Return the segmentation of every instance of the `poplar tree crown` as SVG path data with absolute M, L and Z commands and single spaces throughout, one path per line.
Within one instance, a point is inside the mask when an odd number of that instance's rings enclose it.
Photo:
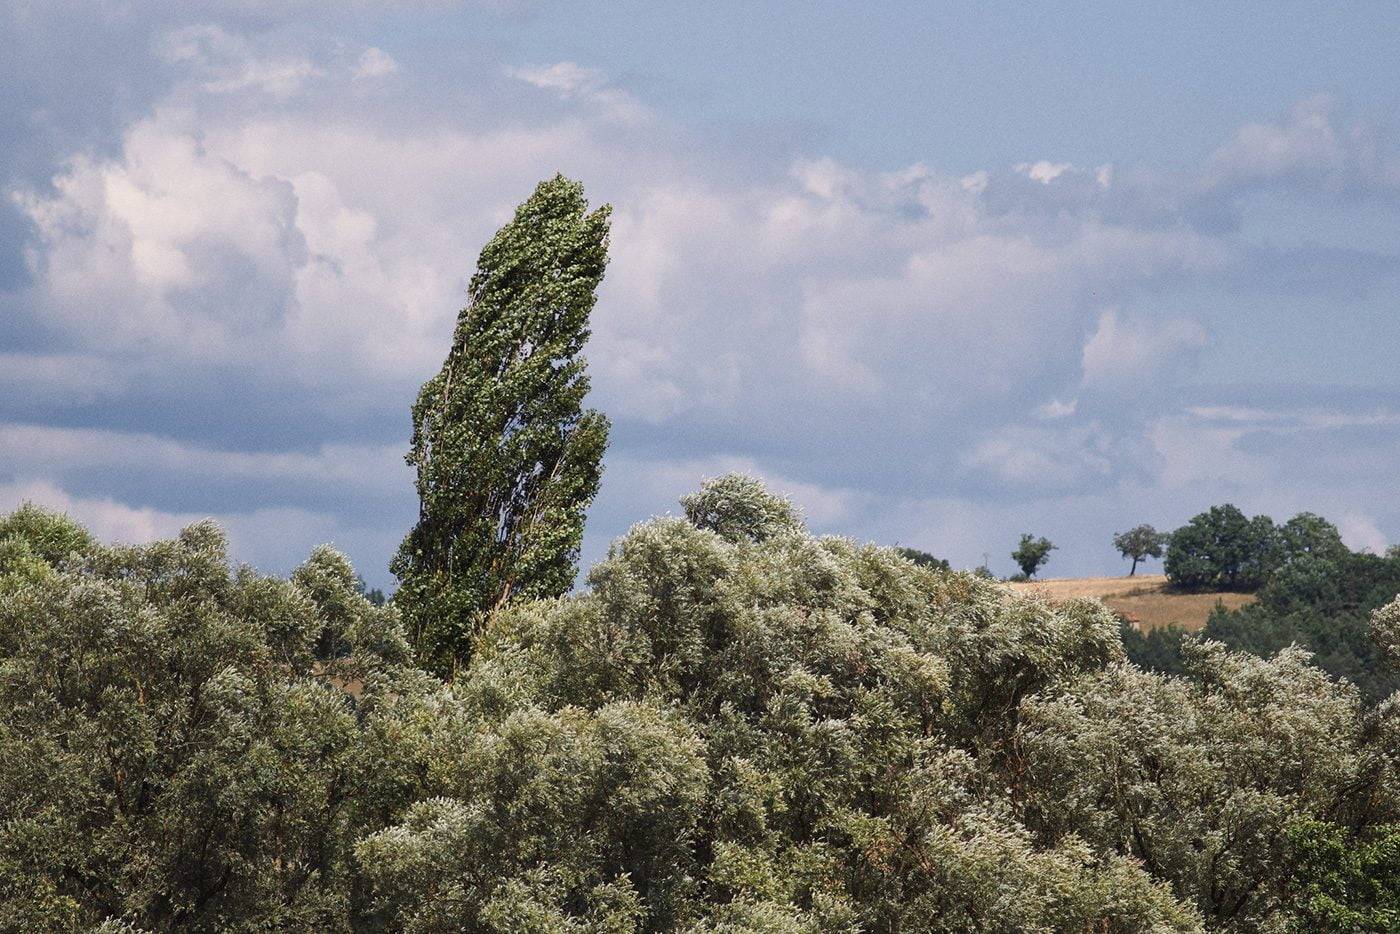
M 414 433 L 406 461 L 416 469 L 421 515 L 392 563 L 402 585 L 395 597 L 424 665 L 446 674 L 468 659 L 473 635 L 493 612 L 515 599 L 561 597 L 573 584 L 586 510 L 598 487 L 610 421 L 600 413 L 582 406 L 590 386 L 581 350 L 589 334 L 589 319 L 606 266 L 610 208 L 605 205 L 589 212 L 582 185 L 560 175 L 541 183 L 483 249 L 442 370 L 423 386 L 413 407 Z

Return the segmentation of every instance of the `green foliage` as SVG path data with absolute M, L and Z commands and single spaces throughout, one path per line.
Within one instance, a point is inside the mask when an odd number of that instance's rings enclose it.
M 367 584 L 362 576 L 357 575 L 356 580 L 357 591 L 363 596 L 373 605 L 378 606 L 382 606 L 387 602 L 387 598 L 381 589 L 377 588 L 368 588 Z
M 1349 813 L 1362 823 L 1394 814 L 1394 800 L 1374 809 L 1375 798 L 1349 797 L 1348 790 L 1390 780 L 1394 761 L 1367 753 L 1361 741 L 1363 721 L 1356 692 L 1307 664 L 1306 653 L 1289 649 L 1270 661 L 1232 653 L 1219 643 L 1203 643 L 1187 651 L 1187 678 L 1164 678 L 1129 667 L 1109 667 L 1043 693 L 1023 705 L 1022 749 L 1026 758 L 1025 790 L 1033 825 L 1052 840 L 1072 835 L 1095 848 L 1130 852 L 1155 876 L 1170 880 L 1175 894 L 1195 905 L 1211 929 L 1271 930 L 1290 918 L 1286 895 L 1296 882 L 1290 873 L 1288 835 L 1297 820 L 1324 813 Z
M 1113 542 L 1114 546 L 1124 558 L 1131 559 L 1132 563 L 1129 576 L 1135 575 L 1137 565 L 1147 558 L 1161 558 L 1168 538 L 1166 534 L 1157 532 L 1153 526 L 1144 524 L 1114 535 Z
M 1155 627 L 1144 631 L 1125 621 L 1122 624 L 1121 634 L 1126 658 L 1144 670 L 1166 674 L 1179 675 L 1186 672 L 1181 640 L 1192 637 L 1190 633 L 1175 626 Z
M 1208 620 L 1201 637 L 1267 658 L 1290 645 L 1299 645 L 1312 653 L 1313 663 L 1335 677 L 1346 678 L 1358 687 L 1367 703 L 1376 703 L 1400 689 L 1400 674 L 1390 656 L 1400 631 L 1400 621 L 1389 623 L 1393 609 L 1379 610 L 1400 594 L 1400 552 L 1383 556 L 1347 552 L 1330 559 L 1305 550 L 1274 571 L 1258 594 L 1258 602 L 1230 611 L 1218 607 Z M 1172 673 L 1181 670 L 1179 634 L 1166 630 L 1144 634 L 1124 632 L 1126 654 L 1136 663 L 1151 670 Z
M 48 573 L 36 576 L 7 564 L 0 575 L 0 930 L 34 932 L 88 930 L 110 919 L 109 930 L 247 931 L 277 929 L 344 930 L 348 925 L 348 859 L 360 817 L 353 794 L 363 767 L 355 746 L 356 718 L 332 680 L 366 679 L 408 653 L 394 617 L 356 596 L 348 562 L 328 549 L 318 552 L 288 583 L 228 569 L 221 532 L 205 522 L 186 529 L 177 540 L 139 548 L 101 548 L 68 530 Z M 345 645 L 338 660 L 318 654 L 318 646 Z M 32 511 L 19 520 L 33 529 Z
M 804 529 L 799 513 L 787 499 L 769 493 L 757 479 L 733 473 L 704 482 L 700 491 L 683 497 L 681 502 L 685 516 L 696 527 L 713 531 L 729 541 L 762 542 L 776 535 L 801 533 Z
M 1029 533 L 1024 533 L 1021 537 L 1017 548 L 1010 555 L 1020 568 L 1026 579 L 1032 578 L 1040 567 L 1048 560 L 1049 552 L 1057 547 L 1044 537 L 1035 537 Z
M 1363 711 L 1355 689 L 1328 678 L 1295 649 L 1261 660 L 1214 643 L 1189 646 L 1175 678 L 1126 664 L 1117 619 L 1094 600 L 1052 604 L 1008 594 L 998 584 L 915 564 L 894 550 L 805 534 L 791 509 L 750 483 L 715 481 L 686 505 L 695 522 L 670 517 L 636 525 L 591 572 L 585 594 L 513 603 L 489 618 L 462 675 L 448 684 L 416 667 L 396 607 L 373 607 L 345 558 L 322 547 L 285 582 L 229 567 L 220 533 L 206 523 L 152 546 L 50 550 L 46 559 L 11 535 L 0 548 L 0 931 L 186 931 L 773 932 L 1269 931 L 1387 920 L 1389 888 L 1361 883 L 1393 866 L 1392 827 L 1400 822 L 1400 706 Z M 1374 618 L 1379 639 L 1395 645 L 1399 603 Z M 1309 821 L 1331 821 L 1333 837 L 1303 832 Z
M 483 249 L 442 370 L 423 386 L 413 410 L 414 434 L 408 461 L 416 470 L 421 516 L 394 559 L 393 569 L 402 583 L 395 596 L 424 665 L 448 675 L 469 658 L 473 637 L 488 616 L 512 600 L 562 596 L 573 585 L 586 508 L 596 494 L 609 425 L 605 416 L 581 406 L 590 386 L 580 352 L 589 333 L 588 321 L 606 265 L 609 209 L 605 206 L 589 213 L 580 184 L 558 176 L 541 184 Z
M 1376 703 L 1400 688 L 1400 673 L 1386 663 L 1384 629 L 1373 621 L 1372 613 L 1400 594 L 1400 552 L 1392 550 L 1384 556 L 1348 551 L 1334 525 L 1314 514 L 1302 513 L 1289 520 L 1270 537 L 1260 533 L 1249 546 L 1249 523 L 1232 507 L 1217 507 L 1177 533 L 1195 539 L 1204 527 L 1234 530 L 1232 553 L 1248 570 L 1236 577 L 1260 583 L 1257 602 L 1232 611 L 1216 608 L 1201 636 L 1266 658 L 1294 644 L 1309 650 L 1313 663 L 1335 677 L 1346 678 L 1359 688 L 1365 701 Z M 1130 658 L 1149 670 L 1173 673 L 1181 670 L 1180 635 L 1124 633 L 1125 647 Z M 1183 566 L 1199 569 L 1208 564 L 1204 550 L 1186 557 L 1168 555 L 1169 573 L 1180 574 Z M 1196 575 L 1210 586 L 1222 586 L 1227 576 L 1219 568 Z M 1261 516 L 1251 522 L 1260 531 L 1266 525 Z
M 898 547 L 894 550 L 900 555 L 921 567 L 947 571 L 951 571 L 951 565 L 947 560 L 938 558 L 927 552 L 909 547 Z
M 54 566 L 64 563 L 70 555 L 84 553 L 92 547 L 93 540 L 87 531 L 64 515 L 48 511 L 32 503 L 26 502 L 12 513 L 0 520 L 0 562 L 6 552 L 14 556 L 9 560 L 18 560 L 22 553 Z
M 1261 587 L 1283 558 L 1278 531 L 1269 517 L 1259 515 L 1250 520 L 1234 505 L 1212 507 L 1172 533 L 1168 542 L 1164 566 L 1167 577 L 1174 586 L 1184 590 L 1252 591 Z
M 1314 513 L 1304 512 L 1296 515 L 1279 528 L 1280 546 L 1283 560 L 1287 562 L 1304 557 L 1326 560 L 1341 560 L 1350 553 L 1343 542 L 1339 531 L 1332 523 Z
M 638 525 L 590 575 L 591 593 L 564 602 L 521 605 L 493 620 L 457 693 L 474 709 L 489 711 L 492 734 L 527 719 L 524 737 L 492 743 L 520 750 L 529 740 L 568 760 L 557 765 L 570 797 L 529 826 L 548 829 L 548 844 L 529 851 L 565 853 L 576 871 L 536 898 L 541 915 L 588 903 L 592 892 L 626 874 L 649 930 L 896 931 L 1138 929 L 1193 930 L 1192 915 L 1127 859 L 1074 845 L 1040 846 L 982 763 L 996 763 L 1012 743 L 1018 700 L 1064 677 L 1098 668 L 1117 655 L 1116 621 L 1086 602 L 1058 611 L 1040 603 L 1011 601 L 993 584 L 919 568 L 887 549 L 792 534 L 724 536 L 676 518 Z M 530 867 L 518 841 L 530 835 L 487 827 L 483 842 L 422 885 L 409 873 L 396 886 L 396 918 L 410 926 L 466 904 L 473 914 L 445 916 L 444 924 L 469 925 L 482 911 L 467 893 L 491 853 L 519 853 L 506 875 L 521 878 Z M 601 770 L 558 731 L 624 710 L 632 723 L 648 722 L 648 773 L 619 762 Z M 464 800 L 458 816 L 422 818 L 438 828 L 517 809 L 472 810 Z M 432 852 L 459 852 L 469 834 Z M 462 801 L 471 785 L 438 791 Z M 397 842 L 407 830 L 386 831 Z
M 1287 839 L 1291 846 L 1290 860 L 1295 887 L 1292 896 L 1299 931 L 1385 934 L 1400 929 L 1400 824 L 1385 824 L 1360 834 L 1330 821 L 1300 818 L 1288 827 Z

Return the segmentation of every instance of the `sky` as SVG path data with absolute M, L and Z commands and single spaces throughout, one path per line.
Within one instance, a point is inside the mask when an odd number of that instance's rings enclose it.
M 1381 551 L 1400 534 L 1400 11 L 1391 3 L 756 3 L 260 0 L 0 0 L 0 510 L 30 500 L 67 511 L 107 539 L 144 542 L 211 515 L 227 529 L 235 558 L 283 574 L 323 541 L 345 550 L 371 586 L 392 587 L 387 561 L 417 515 L 412 472 L 404 463 L 416 387 L 440 368 L 479 248 L 539 180 L 564 172 L 614 208 L 610 266 L 592 320 L 590 401 L 614 422 L 601 491 L 591 510 L 582 563 L 594 564 L 633 522 L 670 511 L 705 478 L 736 470 L 757 475 L 800 505 L 814 531 L 911 546 L 1006 575 L 1020 532 L 1051 537 L 1050 577 L 1125 573 L 1111 535 L 1143 521 L 1170 530 L 1216 502 L 1283 519 L 1306 509 L 1334 520 L 1351 546 Z

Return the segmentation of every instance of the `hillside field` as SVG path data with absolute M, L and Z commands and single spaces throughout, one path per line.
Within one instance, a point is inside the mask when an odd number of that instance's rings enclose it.
M 1096 597 L 1141 629 L 1152 629 L 1174 624 L 1189 631 L 1196 631 L 1202 628 L 1218 603 L 1232 610 L 1254 601 L 1254 594 L 1228 593 L 1171 593 L 1166 591 L 1167 580 L 1165 575 L 1139 575 L 1130 577 L 1049 579 L 1003 584 L 1012 591 L 1032 593 L 1052 601 L 1065 600 L 1080 597 Z

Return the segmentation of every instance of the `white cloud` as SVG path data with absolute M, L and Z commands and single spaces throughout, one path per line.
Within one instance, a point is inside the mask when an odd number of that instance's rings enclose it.
M 1047 185 L 1074 167 L 1069 163 L 1055 163 L 1045 160 L 1041 160 L 1031 163 L 1020 163 L 1015 166 L 1015 170 L 1034 181 Z
M 939 230 L 947 217 L 905 220 L 852 206 L 845 206 L 859 221 L 846 227 L 854 249 L 884 265 L 892 256 L 903 261 L 897 269 L 877 275 L 855 264 L 831 265 L 814 276 L 806 289 L 801 340 L 809 367 L 840 385 L 852 383 L 850 373 L 861 374 L 860 388 L 915 392 L 936 388 L 940 405 L 960 405 L 975 399 L 1017 398 L 1031 382 L 1055 375 L 1065 379 L 1073 345 L 1098 315 L 1095 297 L 1128 294 L 1161 276 L 1183 274 L 1209 275 L 1221 264 L 1223 249 L 1199 235 L 1183 231 L 1151 231 L 1104 225 L 1090 215 L 1045 231 L 1030 225 L 1014 230 L 966 205 L 968 230 Z M 1138 363 L 1155 351 L 1188 347 L 1199 341 L 1199 330 L 1181 322 L 1169 325 L 1160 340 L 1133 332 L 1126 337 L 1109 322 L 1106 333 L 1091 345 L 1086 360 L 1094 375 L 1107 375 L 1120 369 L 1108 350 L 1131 351 Z
M 567 95 L 572 95 L 594 91 L 606 85 L 602 72 L 595 69 L 587 68 L 570 61 L 562 61 L 551 65 L 532 68 L 516 68 L 509 71 L 512 76 L 541 89 L 554 91 Z
M 163 114 L 135 125 L 127 134 L 119 163 L 77 158 L 54 181 L 55 195 L 24 194 L 19 200 L 39 234 L 33 257 L 42 302 L 52 321 L 83 331 L 101 317 L 101 342 L 106 346 L 175 345 L 191 353 L 222 356 L 248 331 L 264 328 L 282 316 L 295 268 L 305 262 L 305 243 L 296 227 L 296 202 L 291 185 L 280 179 L 254 176 L 207 152 L 195 133 L 179 131 L 180 116 Z
M 417 137 L 298 120 L 219 123 L 170 107 L 132 126 L 115 160 L 75 159 L 54 181 L 54 194 L 25 193 L 18 197 L 39 235 L 31 250 L 36 284 L 31 296 L 48 320 L 98 352 L 117 350 L 300 374 L 314 384 L 374 383 L 421 371 L 437 361 L 461 300 L 461 285 L 474 260 L 474 247 L 530 182 L 532 167 L 511 165 L 508 157 L 568 144 L 568 139 L 519 133 L 479 137 L 433 129 Z M 462 185 L 464 169 L 474 175 L 475 185 Z
M 1269 467 L 1239 449 L 1238 443 L 1245 433 L 1241 429 L 1204 426 L 1190 418 L 1165 417 L 1148 426 L 1147 435 L 1155 456 L 1153 466 L 1157 481 L 1164 488 L 1184 493 L 1209 489 L 1234 491 L 1263 488 L 1269 481 Z
M 1010 525 L 1026 501 L 987 506 L 987 490 L 1047 500 L 1045 519 L 1070 522 L 1069 503 L 1092 487 L 1105 516 L 1130 481 L 1151 485 L 1140 497 L 1182 501 L 1247 488 L 1292 501 L 1267 458 L 1250 449 L 1258 428 L 1180 411 L 1172 396 L 1207 339 L 1199 322 L 1154 314 L 1179 288 L 1247 277 L 1247 252 L 1229 225 L 1197 224 L 1189 211 L 1229 205 L 1241 186 L 1333 178 L 1381 183 L 1391 162 L 1366 155 L 1367 139 L 1311 103 L 1278 126 L 1244 130 L 1206 167 L 1177 179 L 1142 168 L 1080 169 L 1048 161 L 950 174 L 924 164 L 878 173 L 831 158 L 778 159 L 732 149 L 665 122 L 605 73 L 568 61 L 510 72 L 518 81 L 483 82 L 477 107 L 434 109 L 410 72 L 367 93 L 360 81 L 393 73 L 394 61 L 376 47 L 327 67 L 292 45 L 202 26 L 170 34 L 162 53 L 185 77 L 164 103 L 127 127 L 118 144 L 59 166 L 53 187 L 19 197 L 33 228 L 33 287 L 21 298 L 64 349 L 0 357 L 0 385 L 45 385 L 72 399 L 119 400 L 147 372 L 219 373 L 232 403 L 268 385 L 288 386 L 285 402 L 266 411 L 305 434 L 301 450 L 243 457 L 239 442 L 198 444 L 162 435 L 164 424 L 106 434 L 0 425 L 0 450 L 25 450 L 26 476 L 60 477 L 66 460 L 149 465 L 161 476 L 231 474 L 254 485 L 296 484 L 319 474 L 359 495 L 405 481 L 394 445 L 323 440 L 320 431 L 405 433 L 412 390 L 439 365 L 478 248 L 538 180 L 560 170 L 587 182 L 591 198 L 615 204 L 611 258 L 588 349 L 596 402 L 618 422 L 595 535 L 605 539 L 641 513 L 642 475 L 679 496 L 709 472 L 760 467 L 806 505 L 815 522 L 918 543 L 910 529 L 974 535 L 980 520 Z M 1298 440 L 1328 429 L 1317 414 L 1290 423 Z M 295 521 L 332 532 L 334 519 L 309 510 Z M 512 105 L 547 94 L 559 102 L 540 109 Z M 1132 417 L 1106 412 L 1108 397 Z
M 1359 122 L 1344 123 L 1337 98 L 1320 93 L 1294 105 L 1279 123 L 1248 123 L 1212 156 L 1207 176 L 1208 184 L 1218 187 L 1273 184 L 1318 187 L 1326 191 L 1375 190 L 1393 194 L 1400 191 L 1400 160 L 1382 151 L 1371 127 Z
M 1065 418 L 1072 415 L 1076 412 L 1078 405 L 1078 399 L 1071 399 L 1067 401 L 1053 399 L 1038 408 L 1036 412 L 1044 418 L 1053 419 Z
M 189 513 L 171 513 L 148 508 L 132 507 L 107 497 L 75 497 L 47 480 L 23 480 L 0 485 L 0 512 L 9 512 L 25 502 L 32 502 L 66 514 L 86 527 L 101 541 L 139 544 L 172 536 L 182 528 L 207 517 Z
M 1097 327 L 1082 349 L 1082 364 L 1085 386 L 1097 388 L 1145 388 L 1160 380 L 1165 369 L 1190 360 L 1206 343 L 1206 332 L 1200 324 L 1190 320 L 1174 318 L 1155 320 L 1121 318 L 1116 308 L 1100 313 Z
M 611 458 L 607 467 L 621 490 L 632 500 L 646 503 L 655 513 L 678 512 L 679 497 L 699 489 L 705 480 L 731 473 L 737 473 L 758 478 L 771 490 L 789 498 L 801 508 L 806 519 L 818 531 L 835 528 L 852 518 L 859 509 L 869 505 L 868 498 L 858 490 L 795 479 L 765 466 L 755 459 L 744 455 L 722 454 L 699 458 L 683 459 L 625 456 Z
M 390 581 L 376 558 L 390 552 L 397 543 L 399 532 L 360 525 L 329 513 L 292 507 L 265 508 L 208 514 L 165 510 L 144 506 L 133 506 L 110 497 L 74 495 L 46 479 L 25 479 L 0 484 L 0 515 L 28 501 L 66 514 L 92 532 L 98 540 L 108 543 L 143 544 L 177 535 L 181 529 L 205 519 L 213 519 L 228 535 L 231 559 L 253 564 L 268 572 L 286 574 L 306 559 L 315 546 L 328 543 L 348 553 L 371 585 L 388 585 Z
M 989 183 L 990 176 L 986 170 L 980 170 L 965 176 L 961 180 L 961 186 L 964 190 L 974 194 L 980 194 L 985 191 Z
M 989 471 L 1000 481 L 1046 490 L 1073 487 L 1089 481 L 1101 482 L 1112 475 L 1115 465 L 1112 439 L 1100 425 L 1091 423 L 1063 429 L 1050 429 L 1039 427 L 1007 426 L 978 441 L 963 461 L 974 471 Z
M 1389 543 L 1387 537 L 1370 517 L 1356 512 L 1348 512 L 1342 516 L 1338 523 L 1338 527 L 1347 546 L 1353 550 L 1366 551 L 1377 554 L 1384 554 Z
M 188 66 L 203 77 L 202 89 L 217 94 L 255 91 L 278 97 L 288 97 L 300 91 L 308 80 L 321 76 L 325 73 L 308 58 L 298 55 L 259 55 L 245 38 L 212 23 L 170 30 L 158 44 L 158 50 L 168 62 Z
M 403 445 L 325 445 L 314 451 L 243 451 L 203 447 L 145 433 L 25 424 L 0 424 L 0 450 L 7 451 L 7 468 L 21 474 L 54 476 L 76 467 L 86 471 L 138 470 L 160 476 L 219 479 L 226 481 L 253 481 L 270 487 L 291 482 L 323 484 L 356 496 L 383 489 L 401 490 L 413 481 L 402 459 Z
M 563 100 L 578 100 L 590 105 L 601 115 L 611 120 L 627 123 L 640 121 L 650 116 L 647 108 L 631 94 L 613 84 L 602 71 L 585 67 L 571 61 L 562 61 L 550 65 L 507 69 L 509 75 L 537 88 L 552 92 Z
M 388 76 L 395 73 L 400 69 L 397 61 L 378 47 L 369 47 L 364 50 L 358 58 L 354 72 L 354 76 L 358 79 L 370 79 Z

